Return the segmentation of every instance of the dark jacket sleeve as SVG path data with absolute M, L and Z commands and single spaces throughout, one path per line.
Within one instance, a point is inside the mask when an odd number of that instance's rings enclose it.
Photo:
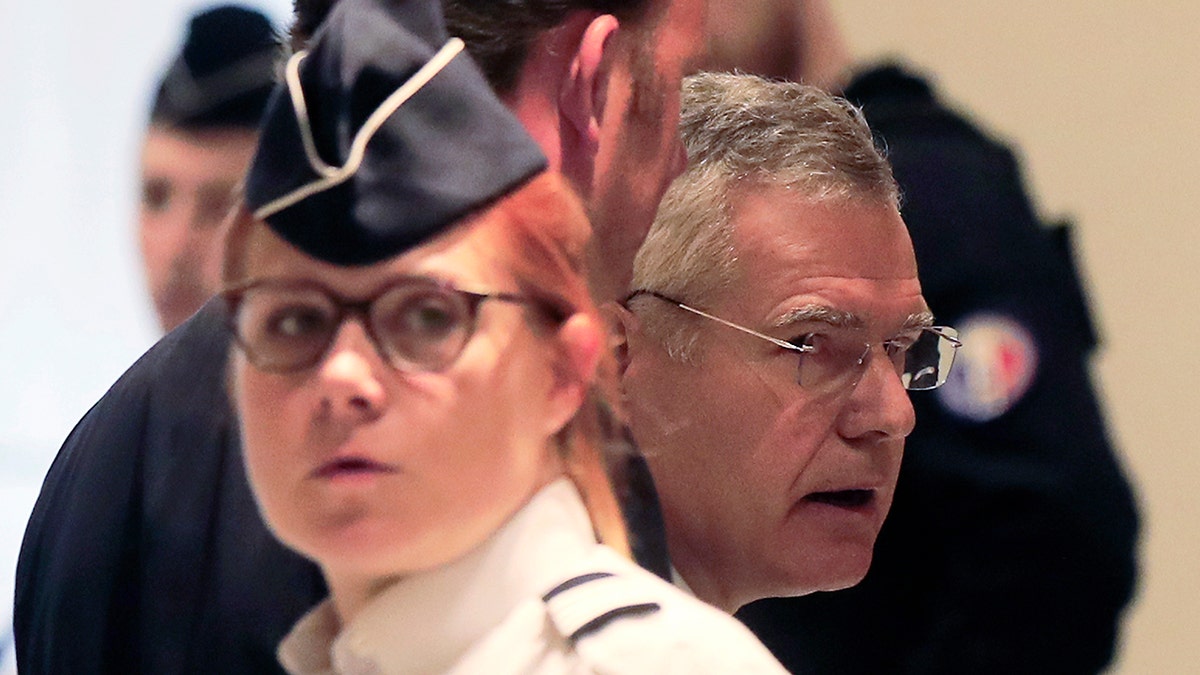
M 67 439 L 49 471 L 27 527 L 18 563 L 14 615 L 15 644 L 21 673 L 282 673 L 274 658 L 275 647 L 297 617 L 325 594 L 317 568 L 277 543 L 261 521 L 244 474 L 236 424 L 226 395 L 225 374 L 229 342 L 216 301 L 153 347 L 92 408 Z
M 124 377 L 96 404 L 70 434 L 49 470 L 25 531 L 17 568 L 14 614 L 14 641 L 21 673 L 134 671 L 128 649 L 121 643 L 108 644 L 109 634 L 128 633 L 136 615 L 137 533 L 140 475 L 139 449 L 146 417 L 147 395 L 130 376 Z
M 742 616 L 795 671 L 818 673 L 1096 673 L 1111 660 L 1122 614 L 1135 589 L 1138 521 L 1133 494 L 1110 441 L 1087 366 L 1096 337 L 1070 255 L 1066 230 L 1043 226 L 1030 206 L 1013 153 L 937 102 L 925 83 L 894 68 L 871 72 L 849 91 L 887 147 L 903 196 L 902 212 L 913 237 L 924 294 L 940 323 L 983 327 L 963 335 L 967 341 L 1001 335 L 996 347 L 961 355 L 952 375 L 966 377 L 935 392 L 913 394 L 918 424 L 907 445 L 896 498 L 867 578 L 855 589 L 797 599 L 768 601 L 744 610 Z M 1006 365 L 1015 378 L 978 376 L 990 366 Z

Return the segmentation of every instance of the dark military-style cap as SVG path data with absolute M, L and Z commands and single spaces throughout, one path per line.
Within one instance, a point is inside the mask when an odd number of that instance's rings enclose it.
M 182 48 L 162 77 L 151 108 L 151 123 L 187 129 L 199 129 L 217 127 L 257 127 L 275 82 L 276 65 L 280 52 L 279 39 L 269 19 L 258 11 L 236 5 L 223 5 L 201 11 L 191 18 Z
M 259 147 L 247 176 L 245 196 L 248 206 L 278 234 L 309 255 L 339 265 L 365 265 L 392 257 L 445 230 L 448 226 L 511 191 L 547 166 L 543 154 L 512 114 L 500 103 L 458 39 L 448 39 L 437 0 L 340 0 L 314 36 L 309 50 L 296 53 L 287 63 L 286 82 L 275 91 L 265 116 Z

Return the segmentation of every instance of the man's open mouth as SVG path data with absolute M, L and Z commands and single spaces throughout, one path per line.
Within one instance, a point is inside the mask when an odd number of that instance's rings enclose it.
M 876 491 L 868 489 L 845 490 L 813 493 L 806 497 L 807 500 L 813 501 L 843 508 L 858 508 L 868 505 L 873 499 Z

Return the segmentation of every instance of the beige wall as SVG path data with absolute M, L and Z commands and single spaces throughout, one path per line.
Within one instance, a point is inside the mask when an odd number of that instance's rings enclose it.
M 1043 214 L 1074 218 L 1083 269 L 1090 279 L 1093 303 L 1106 340 L 1096 371 L 1117 440 L 1140 497 L 1144 521 L 1141 591 L 1126 621 L 1121 652 L 1112 674 L 1179 673 L 1195 668 L 1200 620 L 1200 398 L 1196 388 L 1200 364 L 1200 228 L 1195 217 L 1200 175 L 1200 4 L 1192 0 L 1116 1 L 831 0 L 856 57 L 899 53 L 936 74 L 943 94 L 973 111 L 989 129 L 1018 142 L 1033 193 Z

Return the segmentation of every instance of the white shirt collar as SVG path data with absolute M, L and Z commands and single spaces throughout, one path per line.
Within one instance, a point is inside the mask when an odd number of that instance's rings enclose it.
M 688 594 L 690 596 L 695 597 L 695 594 L 686 581 L 675 566 L 672 564 L 670 568 L 671 582 L 674 586 Z
M 303 674 L 364 672 L 373 664 L 404 664 L 415 672 L 444 672 L 465 650 L 500 623 L 520 601 L 543 594 L 560 582 L 563 566 L 586 556 L 596 545 L 591 523 L 577 490 L 565 477 L 545 487 L 488 540 L 462 558 L 443 567 L 406 578 L 387 588 L 368 604 L 339 635 L 336 615 L 328 598 L 303 617 L 279 646 L 279 660 L 290 673 Z

